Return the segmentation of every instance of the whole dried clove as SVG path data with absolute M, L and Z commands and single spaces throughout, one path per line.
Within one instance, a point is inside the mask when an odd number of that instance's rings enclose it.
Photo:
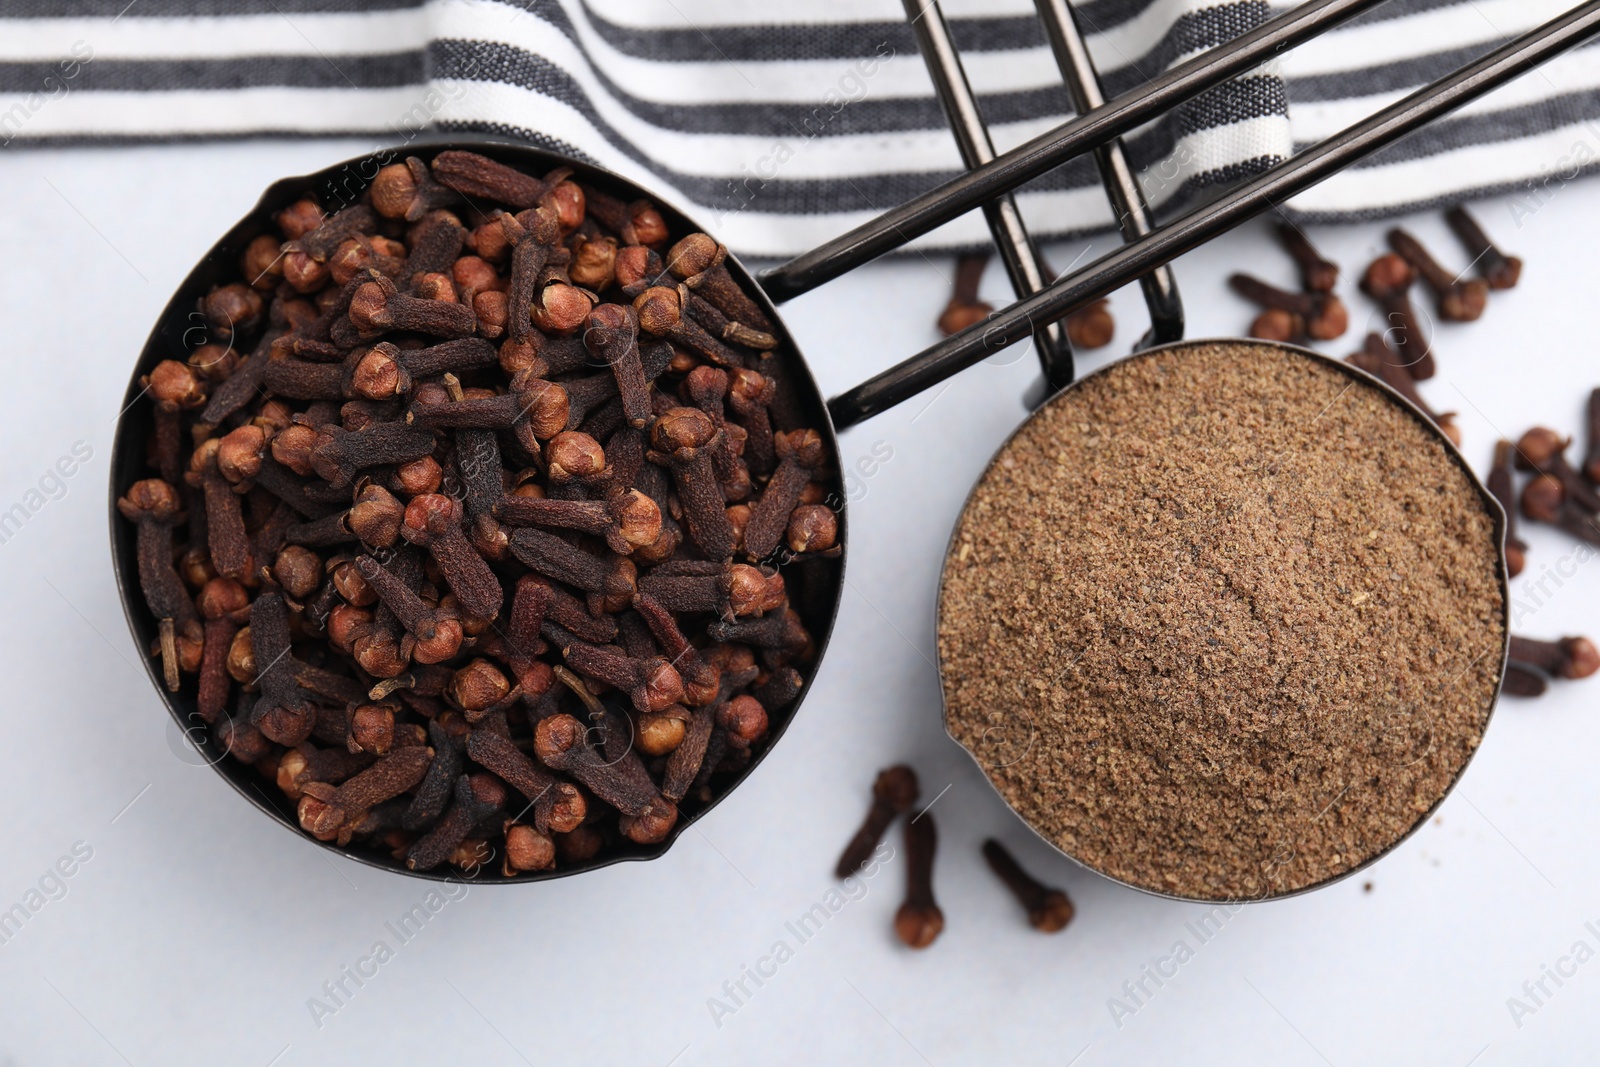
M 766 334 L 775 333 L 772 321 L 734 279 L 725 264 L 727 249 L 706 234 L 696 233 L 684 237 L 669 250 L 666 261 L 668 268 L 689 289 L 735 322 Z
M 733 553 L 732 532 L 725 510 L 726 500 L 712 468 L 711 457 L 716 449 L 717 428 L 708 415 L 696 408 L 673 408 L 657 420 L 651 432 L 653 449 L 647 458 L 671 469 L 682 505 L 690 536 L 709 559 L 724 559 Z
M 416 427 L 441 428 L 508 429 L 517 431 L 519 441 L 526 450 L 537 451 L 541 441 L 547 440 L 566 427 L 569 416 L 569 392 L 562 386 L 535 378 L 518 376 L 507 393 L 489 397 L 476 397 L 459 400 L 424 401 L 420 396 L 409 410 L 409 416 Z
M 638 345 L 639 322 L 633 310 L 620 305 L 607 304 L 596 307 L 590 314 L 584 340 L 590 352 L 610 367 L 616 379 L 625 415 L 630 425 L 637 429 L 644 427 L 651 414 L 648 383 L 645 376 Z
M 400 531 L 407 541 L 427 550 L 443 573 L 463 610 L 478 619 L 491 620 L 497 617 L 503 602 L 503 592 L 498 579 L 483 558 L 466 538 L 461 528 L 462 512 L 460 504 L 449 497 L 435 493 L 416 496 L 405 508 L 405 519 Z
M 932 874 L 937 842 L 937 833 L 931 814 L 925 809 L 905 823 L 904 840 L 907 881 L 906 897 L 895 915 L 895 929 L 902 942 L 912 948 L 921 949 L 930 945 L 942 931 L 944 924 L 943 915 L 934 898 L 932 888 Z
M 509 496 L 502 499 L 495 507 L 495 514 L 508 525 L 572 529 L 604 537 L 613 552 L 624 555 L 638 547 L 653 544 L 660 534 L 662 518 L 659 508 L 649 497 L 637 490 L 625 490 L 610 495 L 604 500 L 570 500 Z
M 791 514 L 799 503 L 802 491 L 826 458 L 826 450 L 820 435 L 810 429 L 776 435 L 775 442 L 779 463 L 760 499 L 755 504 L 744 532 L 744 552 L 753 559 L 764 559 L 776 549 L 788 526 Z
M 684 311 L 688 289 L 675 289 L 659 286 L 646 289 L 634 301 L 633 308 L 641 329 L 646 333 L 672 343 L 712 363 L 726 367 L 743 366 L 740 355 L 709 333 Z
M 999 841 L 989 837 L 983 844 L 982 853 L 990 868 L 1015 896 L 1026 912 L 1030 925 L 1041 932 L 1054 933 L 1064 929 L 1073 918 L 1074 910 L 1070 900 L 1063 891 L 1045 886 L 1027 873 Z
M 430 605 L 402 578 L 385 567 L 371 556 L 363 555 L 355 562 L 362 577 L 402 627 L 415 638 L 415 646 L 408 651 L 423 663 L 438 663 L 451 658 L 460 648 L 464 635 L 460 619 L 442 604 Z
M 435 823 L 448 803 L 456 782 L 464 766 L 466 739 L 464 734 L 453 731 L 437 718 L 428 723 L 427 732 L 435 755 L 415 788 L 415 793 L 402 816 L 402 828 L 412 831 L 425 830 Z
M 1415 280 L 1415 271 L 1401 256 L 1391 253 L 1379 257 L 1368 267 L 1361 284 L 1363 291 L 1380 306 L 1386 321 L 1385 340 L 1391 333 L 1394 338 L 1393 347 L 1397 349 L 1411 377 L 1418 381 L 1430 379 L 1436 374 L 1436 365 L 1428 339 L 1422 333 L 1409 298 L 1409 291 Z
M 1336 286 L 1340 273 L 1337 265 L 1328 260 L 1316 249 L 1302 229 L 1286 221 L 1280 223 L 1277 229 L 1282 243 L 1300 269 L 1303 288 L 1309 292 L 1318 293 L 1331 293 Z
M 249 722 L 271 741 L 288 746 L 298 745 L 309 737 L 316 724 L 316 710 L 310 695 L 296 679 L 290 653 L 290 628 L 287 607 L 279 593 L 268 591 L 258 596 L 249 607 L 249 630 L 257 685 L 260 693 L 249 712 Z
M 534 207 L 550 189 L 545 182 L 476 153 L 449 149 L 435 156 L 431 166 L 433 179 L 471 200 L 482 198 L 519 210 Z
M 1282 290 L 1248 274 L 1236 273 L 1229 278 L 1230 287 L 1242 297 L 1266 309 L 1286 312 L 1303 322 L 1306 335 L 1313 340 L 1331 340 L 1342 336 L 1348 328 L 1348 314 L 1342 302 L 1332 293 L 1298 293 Z
M 684 689 L 681 677 L 673 666 L 661 657 L 633 658 L 620 648 L 610 645 L 595 645 L 580 641 L 570 641 L 561 648 L 569 668 L 579 673 L 616 687 L 629 695 L 635 708 L 642 713 L 658 712 L 683 701 Z
M 154 402 L 156 467 L 161 478 L 176 483 L 182 475 L 180 413 L 204 404 L 206 399 L 198 372 L 190 364 L 166 359 L 140 380 L 141 384 Z
M 571 775 L 600 799 L 625 814 L 639 815 L 670 802 L 653 790 L 643 790 L 636 781 L 620 772 L 589 745 L 583 725 L 572 715 L 559 714 L 540 720 L 535 733 L 535 752 L 540 762 L 551 768 Z
M 689 613 L 712 612 L 725 619 L 778 610 L 787 602 L 783 577 L 775 572 L 768 573 L 750 565 L 707 562 L 678 569 L 669 564 L 662 564 L 639 582 L 640 593 L 652 596 L 672 611 Z
M 329 424 L 318 429 L 316 441 L 310 453 L 310 462 L 317 475 L 336 486 L 350 485 L 360 472 L 379 466 L 392 466 L 431 455 L 436 444 L 433 435 L 427 428 L 398 422 L 378 422 L 356 432 Z
M 457 779 L 454 791 L 454 803 L 426 834 L 412 846 L 406 855 L 405 863 L 409 870 L 430 870 L 449 859 L 481 822 L 496 815 L 503 808 L 505 801 L 505 788 L 492 774 L 465 774 Z
M 219 575 L 241 580 L 255 570 L 250 539 L 247 533 L 240 498 L 222 474 L 218 464 L 220 441 L 212 438 L 197 447 L 191 457 L 191 469 L 186 477 L 187 484 L 201 489 L 204 496 L 207 537 L 206 548 Z
M 474 334 L 477 324 L 472 309 L 458 303 L 435 299 L 423 299 L 400 292 L 391 279 L 380 275 L 357 288 L 350 304 L 349 319 L 363 337 L 376 337 L 391 330 L 412 331 L 445 338 L 465 338 Z
M 1520 278 L 1522 259 L 1506 255 L 1495 246 L 1464 206 L 1456 206 L 1447 213 L 1447 221 L 1462 243 L 1492 289 L 1503 290 L 1514 288 Z
M 1587 637 L 1566 637 L 1556 641 L 1542 641 L 1511 635 L 1509 660 L 1535 667 L 1553 676 L 1568 679 L 1588 678 L 1600 670 L 1600 651 Z
M 228 650 L 240 626 L 249 616 L 249 600 L 247 592 L 238 582 L 228 578 L 212 578 L 203 588 L 197 600 L 197 607 L 204 620 L 203 653 L 199 674 L 196 711 L 205 723 L 214 723 L 226 708 L 231 685 L 226 663 Z
M 763 476 L 770 474 L 777 460 L 774 435 L 769 409 L 776 395 L 776 382 L 754 370 L 736 369 L 729 373 L 727 402 L 739 424 L 747 432 L 745 458 L 752 475 Z
M 1459 279 L 1441 266 L 1421 243 L 1406 230 L 1397 227 L 1390 230 L 1386 236 L 1392 250 L 1406 260 L 1434 293 L 1440 318 L 1447 321 L 1470 322 L 1480 318 L 1487 304 L 1488 283 L 1481 279 Z
M 870 858 L 893 820 L 914 805 L 919 796 L 919 785 L 914 769 L 900 763 L 880 771 L 874 783 L 872 804 L 863 823 L 847 845 L 835 866 L 836 877 L 845 878 L 861 869 Z
M 136 551 L 140 585 L 148 607 L 158 622 L 164 679 L 168 689 L 176 693 L 180 684 L 177 645 L 177 635 L 181 629 L 190 640 L 204 638 L 197 613 L 172 562 L 173 552 L 172 530 L 180 515 L 181 502 L 176 488 L 162 479 L 147 479 L 135 483 L 117 503 L 119 513 L 137 527 Z
M 583 793 L 570 783 L 556 778 L 526 755 L 510 739 L 484 729 L 477 729 L 468 737 L 467 753 L 473 761 L 498 775 L 527 799 L 534 806 L 534 826 L 542 832 L 568 833 L 581 825 L 588 812 Z
M 585 186 L 584 193 L 588 213 L 606 227 L 617 234 L 623 243 L 658 248 L 665 243 L 669 236 L 665 223 L 658 211 L 647 200 L 637 200 L 627 204 L 590 186 Z
M 1600 511 L 1600 493 L 1573 468 L 1565 457 L 1565 451 L 1571 442 L 1554 431 L 1544 427 L 1533 427 L 1524 433 L 1516 444 L 1516 464 L 1518 468 L 1557 478 L 1571 501 L 1592 514 Z

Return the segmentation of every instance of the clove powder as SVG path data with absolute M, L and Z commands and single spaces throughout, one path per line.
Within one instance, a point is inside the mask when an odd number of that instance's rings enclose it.
M 938 623 L 947 728 L 977 759 L 1006 801 L 1045 838 L 1097 871 L 1139 887 L 1186 898 L 1221 900 L 1269 897 L 1312 886 L 1361 865 L 1398 841 L 1439 803 L 1474 751 L 1487 724 L 1507 640 L 1496 525 L 1482 494 L 1459 461 L 1417 417 L 1363 378 L 1294 351 L 1245 341 L 1157 351 L 1116 364 L 1049 403 L 1004 446 L 971 494 L 946 560 Z

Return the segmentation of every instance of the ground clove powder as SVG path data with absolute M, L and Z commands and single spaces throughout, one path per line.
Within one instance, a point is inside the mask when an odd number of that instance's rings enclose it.
M 1318 883 L 1362 864 L 1396 842 L 1433 809 L 1470 758 L 1487 723 L 1507 637 L 1495 522 L 1472 478 L 1421 420 L 1362 378 L 1311 357 L 1265 344 L 1226 341 L 1152 353 L 1116 364 L 1054 400 L 1007 442 L 974 490 L 950 547 L 939 606 L 938 634 L 948 730 L 973 754 L 1007 802 L 1046 838 L 1091 867 L 1133 885 L 1183 897 L 1223 900 L 1274 896 Z

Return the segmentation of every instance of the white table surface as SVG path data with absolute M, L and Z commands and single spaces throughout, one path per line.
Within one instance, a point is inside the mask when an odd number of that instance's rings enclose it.
M 968 486 L 1022 413 L 1019 397 L 1034 373 L 1028 357 L 981 367 L 842 436 L 844 459 L 893 450 L 852 506 L 849 581 L 831 648 L 801 715 L 752 779 L 659 860 L 531 887 L 474 887 L 403 944 L 387 929 L 432 887 L 330 856 L 271 824 L 187 753 L 138 662 L 113 589 L 105 527 L 109 447 L 128 371 L 158 311 L 195 260 L 276 175 L 310 170 L 361 151 L 354 141 L 0 153 L 0 315 L 8 354 L 0 405 L 0 511 L 21 500 L 81 440 L 94 454 L 0 551 L 4 604 L 0 662 L 8 698 L 0 756 L 0 809 L 8 813 L 0 864 L 0 910 L 45 884 L 56 893 L 0 949 L 0 1064 L 668 1063 L 1037 1063 L 1506 1064 L 1592 1061 L 1600 1030 L 1600 962 L 1587 962 L 1520 1021 L 1506 1004 L 1581 941 L 1600 951 L 1600 804 L 1598 683 L 1557 685 L 1542 702 L 1505 700 L 1474 763 L 1435 821 L 1365 874 L 1304 897 L 1242 908 L 1204 945 L 1185 926 L 1207 909 L 1145 897 L 1073 866 L 1029 835 L 942 731 L 931 629 L 941 552 Z M 1581 436 L 1583 400 L 1595 383 L 1592 234 L 1600 227 L 1600 185 L 1571 184 L 1518 228 L 1504 201 L 1482 206 L 1482 217 L 1528 264 L 1521 289 L 1496 297 L 1483 322 L 1438 330 L 1440 375 L 1423 389 L 1436 407 L 1460 411 L 1467 455 L 1483 469 L 1494 439 L 1540 421 Z M 948 929 L 929 951 L 911 953 L 890 932 L 904 872 L 891 862 L 803 945 L 784 927 L 835 889 L 830 866 L 863 812 L 874 771 L 900 759 L 917 766 L 940 826 L 937 886 Z M 938 257 L 871 266 L 793 303 L 786 316 L 827 393 L 837 392 L 931 341 L 951 263 Z M 1529 573 L 1514 584 L 1521 632 L 1542 636 L 1600 630 L 1600 571 L 1561 534 L 1532 529 Z M 1177 263 L 1193 337 L 1238 333 L 1250 317 L 1222 280 L 1239 263 L 1283 282 L 1293 273 L 1262 227 L 1249 227 Z M 1057 937 L 1034 933 L 979 860 L 977 844 L 990 834 L 1006 840 L 1032 870 L 1069 890 L 1079 916 Z M 1119 1028 L 1107 1002 L 1182 939 L 1196 953 Z M 307 1003 L 383 940 L 394 954 L 319 1025 Z M 714 1019 L 711 1002 L 783 939 L 794 952 L 735 1012 Z M 1352 274 L 1382 246 L 1381 225 L 1314 234 Z M 1126 351 L 1144 327 L 1136 292 L 1116 295 L 1119 334 L 1087 367 Z M 1354 324 L 1338 355 L 1356 346 L 1371 309 L 1346 282 Z M 1412 220 L 1423 240 L 1456 255 L 1439 218 Z M 46 874 L 75 847 L 93 855 L 58 886 Z M 1003 298 L 1003 277 L 991 268 L 985 292 Z M 1529 585 L 1557 563 L 1568 578 Z M 1084 249 L 1051 249 L 1060 264 Z

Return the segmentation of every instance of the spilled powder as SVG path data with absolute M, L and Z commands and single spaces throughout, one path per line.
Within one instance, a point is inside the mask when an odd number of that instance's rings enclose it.
M 1400 839 L 1440 801 L 1479 743 L 1492 703 L 1506 639 L 1495 525 L 1470 477 L 1419 420 L 1365 381 L 1309 357 L 1247 341 L 1156 352 L 1115 365 L 1050 403 L 1005 446 L 972 493 L 946 563 L 937 628 L 949 732 L 976 757 L 1005 800 L 1043 835 L 1082 863 L 1127 883 L 1177 896 L 1222 900 L 1267 897 L 1314 885 L 1362 864 Z

